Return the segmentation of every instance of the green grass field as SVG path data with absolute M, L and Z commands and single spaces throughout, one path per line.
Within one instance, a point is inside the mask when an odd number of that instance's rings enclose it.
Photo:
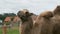
M 2 34 L 2 28 L 0 28 L 0 34 Z
M 19 30 L 17 29 L 12 29 L 8 28 L 7 30 L 7 34 L 19 34 Z M 2 28 L 0 28 L 0 34 L 2 34 Z

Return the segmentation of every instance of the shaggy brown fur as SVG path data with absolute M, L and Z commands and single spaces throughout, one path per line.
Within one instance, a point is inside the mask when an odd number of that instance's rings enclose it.
M 41 14 L 40 15 L 37 20 L 35 24 L 36 25 L 37 23 L 38 26 L 33 28 L 35 29 L 31 31 L 33 32 L 31 33 L 36 34 L 60 34 L 60 6 L 57 6 L 57 7 L 52 14 L 52 12 L 45 12 Z M 53 14 L 54 12 L 54 16 Z
M 60 6 L 57 6 L 55 10 L 54 11 L 55 16 L 56 15 L 60 15 Z
M 50 19 L 52 16 L 53 18 L 53 13 L 51 11 L 47 11 L 42 13 L 37 17 L 36 22 L 39 23 L 38 21 L 42 20 L 43 19 L 51 20 Z
M 30 31 L 31 30 L 33 25 L 33 21 L 31 17 L 30 18 L 31 15 L 28 11 L 24 9 L 21 13 L 21 11 L 18 12 L 18 16 L 20 17 L 22 21 L 21 28 L 21 34 L 31 34 Z M 25 11 L 25 12 L 24 13 L 24 11 Z M 21 16 L 21 14 L 22 14 L 22 15 Z
M 51 17 L 53 17 L 53 13 L 49 11 L 47 12 L 45 12 L 39 15 L 37 18 L 35 25 L 32 30 L 32 33 L 30 34 L 52 34 L 52 24 Z
M 18 16 L 21 18 L 22 22 L 22 27 L 20 28 L 22 28 L 21 32 L 22 30 L 21 34 L 60 34 L 60 6 L 57 6 L 57 7 L 54 11 L 53 13 L 49 11 L 47 12 L 45 12 L 39 15 L 36 20 L 35 24 L 33 24 L 32 18 L 29 16 L 31 16 L 29 12 L 24 13 L 26 12 L 23 13 L 22 11 L 23 14 L 21 16 L 19 12 Z M 53 14 L 54 12 L 54 16 Z M 27 17 L 26 18 L 26 16 L 27 16 Z M 22 17 L 23 17 L 23 18 L 22 19 Z M 27 19 L 24 19 L 25 18 Z
M 56 6 L 58 7 L 54 10 L 54 15 L 56 15 L 52 18 L 54 25 L 53 30 L 53 34 L 60 34 L 60 6 Z

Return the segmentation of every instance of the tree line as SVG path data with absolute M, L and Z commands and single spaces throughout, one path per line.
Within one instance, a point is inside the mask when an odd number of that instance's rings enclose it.
M 9 16 L 9 17 L 13 17 L 17 15 L 14 13 L 3 13 L 5 14 L 0 14 L 0 20 L 2 20 L 2 22 L 3 22 L 5 18 Z M 13 18 L 12 19 L 13 21 Z

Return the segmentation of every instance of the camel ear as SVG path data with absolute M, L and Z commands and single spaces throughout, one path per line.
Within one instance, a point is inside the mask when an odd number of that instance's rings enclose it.
M 27 12 L 24 14 L 28 17 L 32 15 L 31 13 Z
M 40 16 L 45 18 L 49 18 L 53 17 L 53 13 L 49 11 L 45 12 L 41 14 L 40 15 Z

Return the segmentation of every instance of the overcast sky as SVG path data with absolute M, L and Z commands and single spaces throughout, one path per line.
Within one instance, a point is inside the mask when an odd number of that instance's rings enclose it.
M 0 14 L 3 13 L 16 13 L 20 10 L 23 9 L 27 9 L 31 12 L 32 12 L 36 14 L 41 14 L 39 13 L 43 12 L 47 10 L 51 10 L 52 11 L 57 7 L 55 6 L 60 5 L 60 0 L 0 0 Z

